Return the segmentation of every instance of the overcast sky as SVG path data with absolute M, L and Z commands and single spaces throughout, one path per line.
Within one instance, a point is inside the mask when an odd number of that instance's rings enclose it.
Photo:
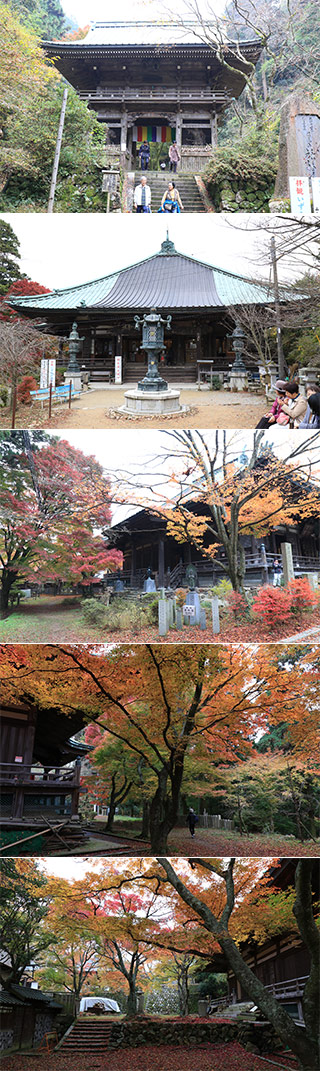
M 168 484 L 168 473 L 179 473 L 181 469 L 179 460 L 174 457 L 177 445 L 168 432 L 145 429 L 115 430 L 98 430 L 60 431 L 48 432 L 53 435 L 57 434 L 87 455 L 93 455 L 110 475 L 115 487 L 115 498 L 118 484 L 122 476 L 129 479 L 132 490 L 128 497 L 131 504 L 123 506 L 114 503 L 112 511 L 113 521 L 117 523 L 135 511 L 137 507 L 132 504 L 143 499 L 159 503 L 160 498 L 177 496 L 177 483 Z M 292 450 L 306 440 L 306 433 L 298 430 L 291 432 L 278 427 L 270 430 L 266 433 L 266 441 L 273 444 L 276 455 L 283 459 L 287 458 Z M 250 455 L 253 443 L 253 431 L 231 431 L 227 431 L 229 461 L 237 461 L 245 451 Z M 297 466 L 311 461 L 314 476 L 318 475 L 320 464 L 320 440 L 317 432 L 307 435 L 307 443 L 314 449 L 308 449 L 303 457 L 299 456 L 296 462 Z M 209 447 L 214 448 L 215 431 L 206 430 L 204 434 Z
M 65 13 L 79 25 L 83 27 L 94 21 L 112 21 L 117 20 L 121 21 L 132 20 L 155 20 L 164 16 L 164 12 L 166 8 L 171 10 L 172 16 L 184 10 L 184 0 L 175 0 L 174 5 L 166 4 L 165 0 L 127 0 L 117 0 L 116 6 L 109 0 L 62 0 L 62 6 Z M 201 8 L 204 12 L 210 8 L 218 15 L 225 7 L 224 0 L 205 0 L 201 0 Z
M 0 216 L 10 223 L 20 242 L 21 270 L 34 281 L 50 288 L 63 288 L 96 279 L 127 266 L 159 251 L 167 229 L 178 251 L 234 273 L 254 278 L 269 278 L 270 229 L 280 227 L 276 216 L 259 214 L 195 214 L 181 215 L 168 219 L 161 216 L 104 214 L 30 214 L 14 213 Z M 279 263 L 279 280 L 296 277 L 302 269 L 298 261 L 293 265 L 286 259 Z M 281 219 L 281 227 L 290 225 L 290 216 L 284 223 Z

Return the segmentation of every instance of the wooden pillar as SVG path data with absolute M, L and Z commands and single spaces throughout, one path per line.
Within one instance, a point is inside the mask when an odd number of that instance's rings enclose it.
M 179 151 L 181 150 L 182 142 L 182 133 L 183 117 L 180 111 L 179 111 L 176 116 L 176 120 L 175 124 L 176 128 L 176 141 Z
M 164 539 L 162 535 L 159 535 L 158 544 L 158 571 L 159 587 L 164 586 L 164 575 L 165 571 L 164 556 Z
M 75 786 L 72 790 L 71 797 L 71 816 L 78 815 L 80 792 L 81 761 L 77 758 L 75 765 L 75 776 L 74 778 L 75 782 Z
M 18 785 L 14 785 L 14 790 L 12 810 L 12 818 L 23 818 L 24 802 L 24 789 L 22 785 L 16 784 Z
M 24 752 L 23 761 L 24 765 L 31 765 L 33 759 L 34 741 L 35 736 L 37 715 L 36 713 L 28 714 L 28 726 L 26 730 Z
M 203 359 L 202 346 L 201 334 L 201 330 L 197 328 L 196 337 L 196 349 L 197 361 L 199 361 Z
M 126 163 L 127 144 L 128 130 L 128 116 L 127 112 L 123 112 L 121 118 L 120 144 L 120 162 L 125 165 Z
M 134 536 L 132 536 L 132 547 L 131 568 L 131 573 L 130 582 L 133 586 L 136 570 L 136 548 L 134 542 Z
M 210 121 L 211 135 L 211 144 L 212 148 L 216 148 L 218 144 L 218 135 L 217 116 L 215 111 L 211 117 Z

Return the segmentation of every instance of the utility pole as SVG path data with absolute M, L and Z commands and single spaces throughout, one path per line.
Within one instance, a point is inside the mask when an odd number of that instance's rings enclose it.
M 278 278 L 276 254 L 275 237 L 271 236 L 271 260 L 273 276 L 273 285 L 275 305 L 277 336 L 278 369 L 278 375 L 280 379 L 285 379 L 286 374 L 284 354 L 283 351 L 281 329 L 281 315 Z
M 52 214 L 55 195 L 57 177 L 60 155 L 61 147 L 64 125 L 66 108 L 68 93 L 68 87 L 64 88 L 59 124 L 54 161 L 52 174 L 50 191 L 47 212 Z

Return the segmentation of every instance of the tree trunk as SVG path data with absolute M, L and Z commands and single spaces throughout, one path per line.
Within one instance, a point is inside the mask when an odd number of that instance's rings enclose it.
M 282 1041 L 290 1047 L 299 1060 L 303 1071 L 319 1071 L 319 1054 L 313 1038 L 308 1037 L 306 1032 L 296 1025 L 287 1013 L 276 1000 L 272 994 L 268 992 L 244 961 L 239 950 L 231 938 L 218 937 L 219 943 L 226 955 L 227 959 L 242 987 L 267 1018 Z
M 137 1006 L 136 987 L 135 980 L 131 979 L 129 983 L 129 993 L 127 999 L 127 1005 L 126 1014 L 128 1018 L 134 1018 L 137 1014 Z
M 12 586 L 16 579 L 16 574 L 8 571 L 4 569 L 2 574 L 2 578 L 0 592 L 0 618 L 3 619 L 7 618 L 9 611 L 9 597 Z
M 166 770 L 162 770 L 158 775 L 158 787 L 150 805 L 150 837 L 152 854 L 164 854 L 167 850 L 167 838 L 176 821 L 178 807 L 174 808 L 171 797 L 167 795 L 167 786 L 168 776 Z
M 293 912 L 296 918 L 302 938 L 311 954 L 311 966 L 310 975 L 306 983 L 303 996 L 303 1009 L 307 1035 L 309 1039 L 310 1053 L 313 1047 L 317 1050 L 320 1027 L 320 1008 L 319 991 L 320 969 L 320 935 L 315 921 L 313 917 L 312 902 L 312 874 L 314 859 L 300 859 L 296 869 L 295 880 L 296 897 Z M 316 1062 L 315 1069 L 319 1066 Z
M 108 814 L 107 822 L 105 828 L 107 832 L 113 832 L 113 825 L 115 816 L 116 804 L 116 799 L 115 780 L 113 776 L 112 781 L 112 786 L 110 796 Z
M 148 840 L 150 833 L 150 805 L 149 801 L 144 800 L 143 802 L 142 825 L 140 837 L 144 840 Z

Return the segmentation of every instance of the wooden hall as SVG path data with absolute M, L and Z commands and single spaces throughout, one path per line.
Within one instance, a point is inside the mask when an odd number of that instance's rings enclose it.
M 71 737 L 83 727 L 83 716 L 76 713 L 68 717 L 58 710 L 41 711 L 21 700 L 18 705 L 2 704 L 0 723 L 1 740 L 0 787 L 0 809 L 2 830 L 45 827 L 47 818 L 54 825 L 59 819 L 70 818 L 74 823 L 77 819 L 80 790 L 80 772 L 81 758 L 87 751 L 86 746 Z
M 215 372 L 227 375 L 235 358 L 229 336 L 234 324 L 237 306 L 259 306 L 273 303 L 273 294 L 266 284 L 252 282 L 244 277 L 218 268 L 177 251 L 173 242 L 167 236 L 158 252 L 116 272 L 91 282 L 33 297 L 10 299 L 10 305 L 31 319 L 46 320 L 48 332 L 67 338 L 74 320 L 78 324 L 79 335 L 85 339 L 79 361 L 90 373 L 91 380 L 109 381 L 113 378 L 116 355 L 122 355 L 122 378 L 124 382 L 137 382 L 147 371 L 147 356 L 140 348 L 141 338 L 135 327 L 134 317 L 156 308 L 163 316 L 172 315 L 171 330 L 165 332 L 164 349 L 161 362 L 166 380 L 180 382 L 196 382 L 203 361 Z
M 195 20 L 187 20 L 183 29 L 172 17 L 172 21 L 101 21 L 92 25 L 86 37 L 81 41 L 43 42 L 42 46 L 63 75 L 107 127 L 108 154 L 129 170 L 136 165 L 138 147 L 144 139 L 163 146 L 163 158 L 165 162 L 170 142 L 177 140 L 183 170 L 200 172 L 217 142 L 217 130 L 219 119 L 230 102 L 239 97 L 246 83 L 244 73 L 248 64 L 256 65 L 261 52 L 260 41 L 241 41 L 241 55 L 235 42 L 225 42 L 223 52 L 227 62 L 223 63 L 210 43 L 201 42 Z

